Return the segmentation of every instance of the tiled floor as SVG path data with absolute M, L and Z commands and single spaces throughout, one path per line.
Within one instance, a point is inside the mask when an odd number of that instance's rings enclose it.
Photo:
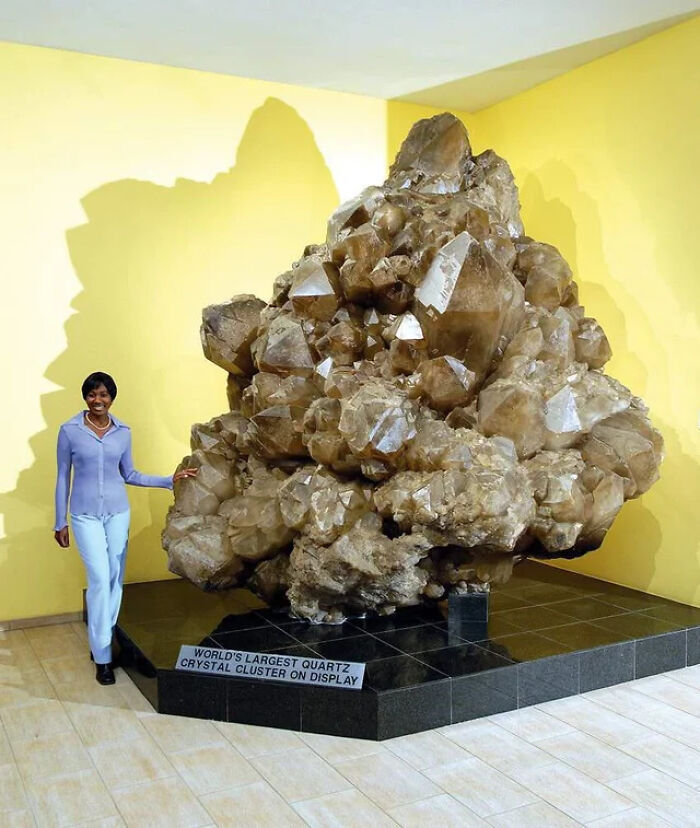
M 121 669 L 115 687 L 100 687 L 94 682 L 83 626 L 76 624 L 0 632 L 0 826 L 144 826 L 148 828 L 188 826 L 422 826 L 431 822 L 445 826 L 634 826 L 700 826 L 700 665 L 507 713 L 382 742 L 374 742 L 157 715 Z

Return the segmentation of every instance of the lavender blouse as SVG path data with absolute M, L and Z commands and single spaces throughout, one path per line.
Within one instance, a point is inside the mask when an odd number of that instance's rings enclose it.
M 113 424 L 101 439 L 84 424 L 85 411 L 81 412 L 60 426 L 57 445 L 57 478 L 55 494 L 56 521 L 54 529 L 58 530 L 67 525 L 68 498 L 70 490 L 70 513 L 75 514 L 86 514 L 100 516 L 126 511 L 129 505 L 124 484 L 173 489 L 172 478 L 165 476 L 146 475 L 134 469 L 131 452 L 131 432 L 129 427 L 110 414 Z M 74 470 L 71 490 L 71 466 Z

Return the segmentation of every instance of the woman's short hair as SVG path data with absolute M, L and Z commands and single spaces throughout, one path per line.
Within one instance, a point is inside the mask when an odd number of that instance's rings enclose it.
M 117 397 L 117 387 L 115 381 L 109 374 L 97 371 L 90 374 L 83 382 L 81 389 L 83 399 L 87 398 L 88 393 L 96 389 L 101 385 L 104 385 L 113 400 Z

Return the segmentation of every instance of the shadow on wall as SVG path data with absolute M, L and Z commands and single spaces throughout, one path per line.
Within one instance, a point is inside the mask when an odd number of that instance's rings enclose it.
M 272 97 L 252 114 L 237 151 L 235 166 L 207 184 L 179 178 L 171 188 L 137 180 L 121 180 L 93 190 L 82 201 L 88 223 L 66 232 L 70 256 L 84 290 L 73 301 L 74 314 L 66 321 L 67 348 L 48 366 L 45 376 L 62 389 L 40 397 L 46 428 L 29 440 L 35 461 L 19 475 L 15 490 L 0 495 L 0 511 L 4 516 L 5 538 L 0 541 L 0 598 L 4 582 L 24 598 L 9 615 L 0 607 L 0 619 L 77 610 L 84 577 L 75 548 L 60 552 L 52 538 L 56 435 L 59 425 L 83 407 L 79 387 L 86 374 L 98 369 L 113 374 L 120 390 L 112 411 L 132 427 L 135 467 L 150 473 L 169 474 L 187 450 L 191 422 L 208 420 L 226 408 L 225 374 L 202 357 L 199 336 L 201 307 L 247 291 L 268 299 L 273 279 L 301 255 L 305 244 L 324 240 L 326 219 L 339 202 L 334 182 L 309 128 L 294 109 Z M 159 536 L 171 495 L 167 491 L 130 489 L 132 532 L 127 580 L 145 580 L 167 574 Z
M 580 189 L 573 171 L 560 161 L 551 161 L 527 176 L 520 190 L 526 232 L 541 241 L 557 240 L 557 245 L 572 269 L 580 290 L 580 300 L 589 315 L 598 319 L 608 334 L 614 355 L 605 370 L 644 398 L 668 399 L 671 378 L 666 354 L 661 347 L 646 364 L 628 345 L 625 318 L 634 318 L 637 327 L 648 342 L 658 341 L 663 332 L 655 329 L 649 318 L 653 297 L 641 297 L 642 302 L 611 274 L 604 255 L 601 223 L 595 199 Z M 677 431 L 661 417 L 652 402 L 650 413 L 653 423 L 664 435 L 666 454 L 659 481 L 643 497 L 625 503 L 600 549 L 572 562 L 555 562 L 561 566 L 653 592 L 667 592 L 657 565 L 662 545 L 666 562 L 676 557 L 682 562 L 684 583 L 694 586 L 700 581 L 700 561 L 686 552 L 700 546 L 700 524 L 697 520 L 697 493 L 700 489 L 700 466 L 694 458 L 683 452 Z M 577 226 L 585 233 L 585 249 L 580 249 L 577 240 Z M 547 199 L 544 191 L 559 193 L 557 198 Z M 595 273 L 598 281 L 589 281 L 586 273 Z

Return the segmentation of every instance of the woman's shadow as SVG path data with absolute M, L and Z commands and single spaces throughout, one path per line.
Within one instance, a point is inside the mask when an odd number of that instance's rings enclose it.
M 272 97 L 252 113 L 237 150 L 235 166 L 206 183 L 178 178 L 172 188 L 138 180 L 119 180 L 92 191 L 82 200 L 87 222 L 66 232 L 71 261 L 83 288 L 71 304 L 75 311 L 66 322 L 66 349 L 47 367 L 45 376 L 61 389 L 41 396 L 40 404 L 46 427 L 29 440 L 34 462 L 19 474 L 15 490 L 0 494 L 5 537 L 0 540 L 0 582 L 14 585 L 7 606 L 0 607 L 0 620 L 77 610 L 84 576 L 74 547 L 61 551 L 52 538 L 56 435 L 59 425 L 81 408 L 80 383 L 93 369 L 111 372 L 120 387 L 113 412 L 132 427 L 135 465 L 146 472 L 169 474 L 187 449 L 191 423 L 208 419 L 226 409 L 225 374 L 202 357 L 199 339 L 201 308 L 239 293 L 254 293 L 267 300 L 273 279 L 301 255 L 304 245 L 325 238 L 325 221 L 339 201 L 334 182 L 309 127 L 293 108 Z M 171 495 L 164 491 L 130 489 L 132 529 L 127 580 L 147 580 L 167 575 L 159 537 Z

